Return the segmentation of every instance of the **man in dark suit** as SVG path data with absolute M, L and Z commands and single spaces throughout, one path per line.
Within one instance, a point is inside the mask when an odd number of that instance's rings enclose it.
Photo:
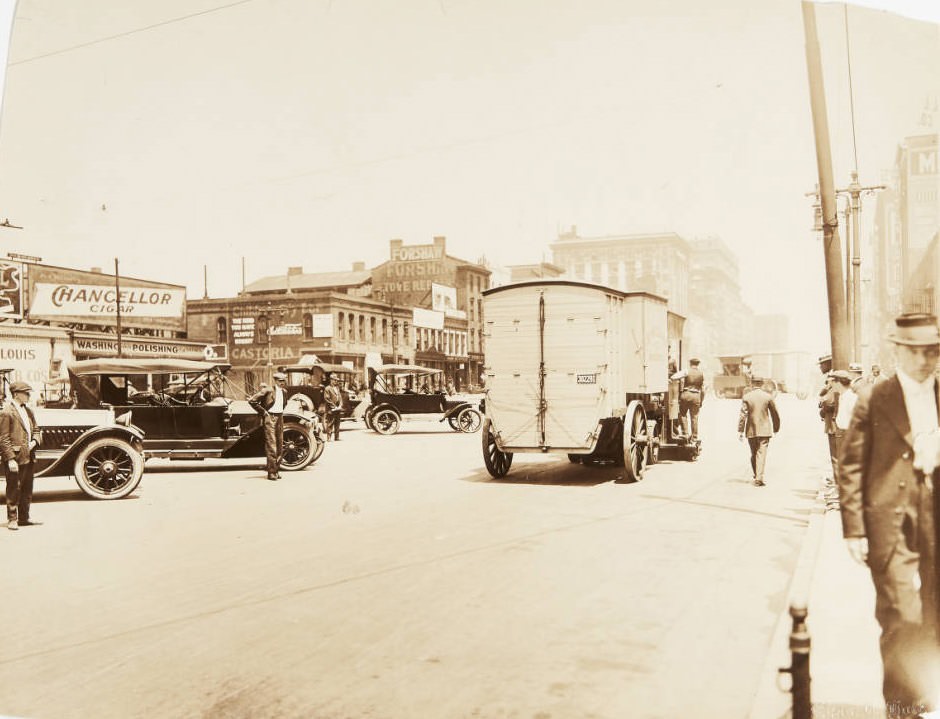
M 751 389 L 743 395 L 738 424 L 739 439 L 747 438 L 751 455 L 750 459 L 753 475 L 754 486 L 765 486 L 764 475 L 766 455 L 770 440 L 774 433 L 779 431 L 780 420 L 772 395 L 763 388 L 763 378 L 751 376 Z
M 889 717 L 914 717 L 925 711 L 936 693 L 940 677 L 927 675 L 927 669 L 936 665 L 938 617 L 934 486 L 940 477 L 940 429 L 935 372 L 940 354 L 940 332 L 935 315 L 909 314 L 898 317 L 890 340 L 897 346 L 897 375 L 860 392 L 841 448 L 838 479 L 844 536 L 850 553 L 858 562 L 868 564 L 876 593 L 875 613 L 882 630 L 880 643 L 884 672 L 883 690 Z
M 0 449 L 6 481 L 6 499 L 9 530 L 16 530 L 20 527 L 41 524 L 31 520 L 29 515 L 33 488 L 33 468 L 36 450 L 41 442 L 41 434 L 32 411 L 27 405 L 31 388 L 26 382 L 16 381 L 10 385 L 12 401 L 5 404 L 0 414 Z
M 704 398 L 704 375 L 699 366 L 701 361 L 695 357 L 689 361 L 690 366 L 685 375 L 679 397 L 679 414 L 685 434 L 692 442 L 698 438 L 698 417 Z M 691 428 L 689 424 L 689 417 L 691 417 Z
M 250 405 L 262 418 L 266 459 L 267 479 L 272 480 L 280 479 L 279 466 L 283 449 L 283 414 L 287 400 L 285 390 L 288 375 L 277 371 L 273 375 L 274 387 L 264 386 L 248 400 Z

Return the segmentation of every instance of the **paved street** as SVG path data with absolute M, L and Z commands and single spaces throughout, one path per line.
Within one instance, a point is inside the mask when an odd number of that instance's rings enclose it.
M 0 650 L 0 714 L 36 717 L 248 717 L 389 718 L 523 717 L 532 719 L 721 718 L 747 717 L 755 697 L 826 459 L 814 402 L 780 397 L 783 433 L 770 444 L 767 489 L 751 487 L 746 447 L 735 439 L 737 401 L 708 398 L 703 413 L 704 452 L 697 463 L 664 462 L 649 469 L 641 484 L 618 484 L 616 466 L 572 466 L 564 456 L 517 455 L 508 477 L 495 482 L 483 468 L 479 434 L 461 435 L 435 423 L 406 423 L 398 436 L 383 437 L 347 422 L 342 436 L 311 469 L 268 483 L 259 465 L 151 463 L 135 496 L 115 503 L 87 500 L 69 479 L 40 480 L 33 513 L 45 526 L 0 533 L 7 624 Z

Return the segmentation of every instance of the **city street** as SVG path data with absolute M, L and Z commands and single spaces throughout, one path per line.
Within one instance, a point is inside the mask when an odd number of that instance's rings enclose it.
M 697 462 L 664 462 L 649 468 L 642 483 L 619 484 L 619 467 L 571 465 L 564 455 L 517 455 L 508 477 L 493 481 L 483 467 L 480 434 L 462 435 L 434 422 L 407 422 L 399 435 L 381 436 L 351 422 L 312 468 L 267 482 L 260 464 L 148 462 L 142 485 L 130 499 L 110 502 L 87 500 L 71 479 L 39 479 L 32 514 L 45 525 L 0 532 L 6 624 L 0 651 L 0 714 L 35 717 L 290 717 L 403 719 L 456 717 L 732 719 L 749 715 L 782 610 L 827 456 L 814 401 L 781 396 L 782 433 L 769 445 L 767 488 L 752 487 L 746 446 L 736 439 L 737 400 L 706 399 L 702 416 L 703 455 Z

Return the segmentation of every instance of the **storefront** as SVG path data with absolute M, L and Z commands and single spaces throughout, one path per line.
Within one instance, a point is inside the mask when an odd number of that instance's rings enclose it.
M 224 346 L 209 345 L 203 342 L 135 336 L 122 336 L 121 341 L 120 356 L 128 358 L 169 358 L 189 360 L 209 361 L 225 363 L 227 359 Z M 75 359 L 90 359 L 102 357 L 118 357 L 118 339 L 112 334 L 84 333 L 74 333 L 72 340 L 72 351 Z
M 28 382 L 37 393 L 37 399 L 53 387 L 61 386 L 61 380 L 66 374 L 65 368 L 73 358 L 71 342 L 68 332 L 64 329 L 0 323 L 0 369 L 10 369 L 10 379 Z

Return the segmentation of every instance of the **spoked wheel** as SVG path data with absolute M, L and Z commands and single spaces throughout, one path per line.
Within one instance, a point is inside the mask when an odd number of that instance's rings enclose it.
M 136 489 L 142 478 L 144 461 L 142 456 L 126 441 L 112 437 L 104 437 L 88 443 L 78 454 L 74 469 L 76 480 L 83 492 L 96 499 L 116 499 L 125 497 Z
M 372 422 L 372 408 L 367 408 L 363 414 L 363 421 L 365 425 L 368 429 L 374 429 Z
M 460 427 L 458 425 L 456 416 L 452 415 L 447 417 L 447 421 L 452 430 L 456 431 L 460 431 Z
M 482 422 L 481 414 L 476 410 L 468 407 L 460 411 L 456 418 L 456 423 L 460 431 L 466 433 L 473 433 L 480 429 Z
M 389 435 L 394 434 L 398 431 L 400 424 L 400 417 L 397 412 L 391 409 L 383 409 L 375 412 L 371 418 L 372 427 L 377 432 L 384 435 Z
M 316 456 L 315 449 L 316 441 L 312 433 L 301 425 L 296 423 L 285 423 L 282 435 L 283 447 L 281 456 L 280 467 L 287 471 L 301 470 L 313 462 Z
M 623 452 L 624 470 L 623 481 L 641 481 L 646 466 L 650 441 L 644 408 L 637 400 L 630 402 L 624 416 L 623 437 Z
M 512 464 L 513 454 L 510 452 L 502 452 L 497 445 L 495 438 L 490 428 L 492 423 L 488 419 L 483 423 L 482 441 L 484 461 L 487 470 L 492 477 L 497 478 L 502 478 L 507 474 Z

